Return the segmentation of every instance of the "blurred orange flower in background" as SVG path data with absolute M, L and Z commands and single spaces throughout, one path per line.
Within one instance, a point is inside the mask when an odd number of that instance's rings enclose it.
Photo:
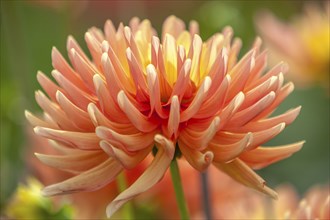
M 293 122 L 299 113 L 300 106 L 278 116 L 269 117 L 277 107 L 293 90 L 293 83 L 284 83 L 284 75 L 287 70 L 286 64 L 282 63 L 265 72 L 267 53 L 260 50 L 261 40 L 257 38 L 251 50 L 238 61 L 238 55 L 241 45 L 240 39 L 232 40 L 233 32 L 230 26 L 203 42 L 199 35 L 198 23 L 192 21 L 187 32 L 184 22 L 171 15 L 164 22 L 161 39 L 157 37 L 150 21 L 133 18 L 128 28 L 121 23 L 116 31 L 110 19 L 105 23 L 104 32 L 94 27 L 85 34 L 85 39 L 93 60 L 89 59 L 71 36 L 67 39 L 67 46 L 71 67 L 55 47 L 52 51 L 53 76 L 58 84 L 53 82 L 40 71 L 37 76 L 39 82 L 49 97 L 40 91 L 36 91 L 36 101 L 44 112 L 44 117 L 37 117 L 26 111 L 26 117 L 34 127 L 36 134 L 52 140 L 53 146 L 61 151 L 62 155 L 36 154 L 43 163 L 58 169 L 71 172 L 73 177 L 42 189 L 45 196 L 97 190 L 108 185 L 123 171 L 135 168 L 153 151 L 155 157 L 139 178 L 128 188 L 114 199 L 106 209 L 109 217 L 126 202 L 141 193 L 149 189 L 161 180 L 172 160 L 181 153 L 191 166 L 200 171 L 206 170 L 211 164 L 241 183 L 276 198 L 278 194 L 265 185 L 265 181 L 253 171 L 288 157 L 301 148 L 303 142 L 275 147 L 266 147 L 260 146 L 277 135 L 287 126 Z
M 305 5 L 305 13 L 299 16 L 295 17 L 291 23 L 287 23 L 280 21 L 269 12 L 260 13 L 255 20 L 256 26 L 267 47 L 270 49 L 271 61 L 274 63 L 284 60 L 289 63 L 290 67 L 289 75 L 293 81 L 297 83 L 300 86 L 312 85 L 316 83 L 321 85 L 329 89 L 329 84 L 330 48 L 330 5 L 329 1 L 325 1 L 322 8 L 315 4 L 310 3 Z

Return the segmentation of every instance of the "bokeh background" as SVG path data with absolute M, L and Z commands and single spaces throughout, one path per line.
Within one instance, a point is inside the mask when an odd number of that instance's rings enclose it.
M 142 19 L 148 18 L 159 33 L 162 23 L 167 16 L 173 14 L 182 19 L 187 23 L 191 20 L 199 21 L 201 34 L 204 40 L 227 25 L 232 26 L 236 37 L 240 37 L 243 42 L 241 55 L 249 49 L 256 35 L 255 27 L 253 21 L 257 12 L 264 9 L 268 9 L 281 19 L 289 21 L 293 17 L 301 12 L 306 1 L 144 1 L 48 1 L 44 0 L 36 1 L 1 0 L 1 6 L 1 150 L 1 208 L 5 204 L 19 182 L 23 181 L 29 171 L 24 161 L 29 147 L 26 136 L 26 120 L 24 116 L 24 109 L 36 112 L 40 111 L 34 99 L 34 91 L 42 88 L 37 84 L 36 75 L 38 69 L 49 75 L 52 69 L 51 62 L 51 52 L 52 46 L 56 46 L 62 54 L 66 55 L 66 39 L 68 35 L 73 35 L 85 51 L 84 32 L 93 25 L 102 29 L 106 19 L 111 19 L 116 26 L 121 22 L 127 24 L 132 17 L 137 16 Z M 297 88 L 279 108 L 277 112 L 282 112 L 302 104 L 302 112 L 294 123 L 267 145 L 277 145 L 307 140 L 302 150 L 290 158 L 257 172 L 267 180 L 268 185 L 273 186 L 284 183 L 292 183 L 301 193 L 311 186 L 318 183 L 327 183 L 329 178 L 329 94 L 322 87 L 315 86 L 305 89 Z

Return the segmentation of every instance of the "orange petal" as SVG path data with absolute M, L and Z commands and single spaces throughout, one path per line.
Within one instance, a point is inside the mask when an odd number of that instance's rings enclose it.
M 34 128 L 35 133 L 46 138 L 47 138 L 59 141 L 66 144 L 71 147 L 76 148 L 87 150 L 99 150 L 99 145 L 98 147 L 99 139 L 93 131 L 93 133 L 75 132 L 62 130 L 58 130 L 42 127 L 38 127 L 38 126 Z
M 94 131 L 94 127 L 93 124 L 90 119 L 88 113 L 84 111 L 72 103 L 64 94 L 59 91 L 57 91 L 56 96 L 56 98 L 60 106 L 64 111 L 68 117 L 69 118 L 71 119 L 72 123 L 73 123 L 82 130 L 85 131 Z
M 136 128 L 143 132 L 150 132 L 154 130 L 158 127 L 158 123 L 154 122 L 149 119 L 138 110 L 130 101 L 127 97 L 123 90 L 118 93 L 117 100 L 119 105 L 121 109 L 126 115 L 132 123 Z
M 237 127 L 242 126 L 251 120 L 258 116 L 259 113 L 263 111 L 268 107 L 271 105 L 275 98 L 275 94 L 272 90 L 268 95 L 265 96 L 253 105 L 247 108 L 236 113 L 230 120 L 227 126 L 226 125 L 226 129 L 230 129 L 232 127 Z
M 214 161 L 219 162 L 227 162 L 232 160 L 240 155 L 246 148 L 250 144 L 253 139 L 252 133 L 248 133 L 240 140 L 234 143 L 230 144 L 218 144 L 215 142 L 210 142 L 207 148 L 209 150 L 214 153 Z
M 89 93 L 87 93 L 79 88 L 63 75 L 63 74 L 56 70 L 52 70 L 52 75 L 63 89 L 66 91 L 66 94 L 69 94 L 68 97 L 70 100 L 80 108 L 84 110 L 87 109 L 87 105 L 91 102 L 96 102 L 95 97 Z
M 155 135 L 156 146 L 158 147 L 158 151 L 154 159 L 150 165 L 142 175 L 128 188 L 120 194 L 108 205 L 107 210 L 107 216 L 111 217 L 121 206 L 134 197 L 146 191 L 156 184 L 156 183 L 160 181 L 168 168 L 173 158 L 174 154 L 175 148 L 172 142 L 160 135 Z
M 198 90 L 198 91 L 188 108 L 186 109 L 181 113 L 180 122 L 183 122 L 188 120 L 194 116 L 197 113 L 205 99 L 208 93 L 208 91 L 212 83 L 212 81 L 210 77 L 208 76 L 206 76 L 202 84 Z
M 286 158 L 290 156 L 301 149 L 303 144 L 304 144 L 304 141 L 300 142 L 299 142 L 292 144 L 275 147 L 259 147 L 253 150 L 244 152 L 244 153 L 240 155 L 240 159 L 242 160 L 252 168 L 255 169 L 260 169 L 269 165 L 276 162 Z
M 177 135 L 177 134 L 180 122 L 180 104 L 177 96 L 176 95 L 172 97 L 171 102 L 170 112 L 168 120 L 168 133 L 171 137 L 173 133 L 174 134 L 176 139 Z
M 179 137 L 179 140 L 191 148 L 194 149 L 202 150 L 206 148 L 209 142 L 211 141 L 218 130 L 220 123 L 220 119 L 219 117 L 215 117 L 211 122 L 208 127 L 209 128 L 200 131 L 193 129 L 189 128 L 189 124 L 183 131 L 182 129 L 181 133 Z
M 136 152 L 128 153 L 120 149 L 115 147 L 108 142 L 104 140 L 100 141 L 100 146 L 109 156 L 113 157 L 118 160 L 125 169 L 130 169 L 135 168 L 137 164 L 141 162 L 151 151 L 152 144 L 150 147 Z
M 189 163 L 190 165 L 196 169 L 201 172 L 206 170 L 212 162 L 213 160 L 214 155 L 212 151 L 207 151 L 204 153 L 203 153 L 198 150 L 192 148 L 179 141 L 179 144 L 180 150 L 185 158 Z
M 130 135 L 118 133 L 108 128 L 103 126 L 98 126 L 100 127 L 97 127 L 95 133 L 96 131 L 97 136 L 103 139 L 108 140 L 111 144 L 112 142 L 113 141 L 118 142 L 123 146 L 129 151 L 136 151 L 144 149 L 148 147 L 154 143 L 154 138 L 155 132 L 151 132 L 145 133 L 139 132 L 135 134 L 130 134 Z
M 101 151 L 93 152 L 85 152 L 87 151 L 68 155 L 47 155 L 43 154 L 35 153 L 36 157 L 42 162 L 47 165 L 55 168 L 67 171 L 74 173 L 80 173 L 96 166 L 109 157 Z
M 67 117 L 63 110 L 56 104 L 55 103 L 50 101 L 41 91 L 36 91 L 35 93 L 35 97 L 38 104 L 44 111 L 45 112 L 49 114 L 47 115 L 51 115 L 52 120 L 54 120 L 56 124 L 57 123 L 60 128 L 68 130 L 76 130 L 77 128 L 76 126 L 72 124 L 72 123 Z
M 257 190 L 270 196 L 275 199 L 277 198 L 277 193 L 265 185 L 265 181 L 248 166 L 243 162 L 239 159 L 236 159 L 229 163 L 225 163 L 213 162 L 213 163 L 217 168 L 221 170 L 227 174 L 235 180 L 244 185 Z
M 113 181 L 122 169 L 122 167 L 117 161 L 112 158 L 111 157 L 97 166 L 78 175 L 59 183 L 54 184 L 46 187 L 42 190 L 42 194 L 45 196 L 61 195 L 71 193 L 77 192 L 92 191 L 99 189 Z
M 91 119 L 94 124 L 95 127 L 100 126 L 104 126 L 109 128 L 117 132 L 119 132 L 127 134 L 133 134 L 138 132 L 138 130 L 130 123 L 119 123 L 109 120 L 109 118 L 102 113 L 94 103 L 90 103 L 88 107 L 88 112 Z
M 51 99 L 52 101 L 56 101 L 56 95 L 55 95 L 58 90 L 62 92 L 62 93 L 66 93 L 65 91 L 48 78 L 45 74 L 40 71 L 38 71 L 37 75 L 37 79 L 39 83 L 43 89 Z

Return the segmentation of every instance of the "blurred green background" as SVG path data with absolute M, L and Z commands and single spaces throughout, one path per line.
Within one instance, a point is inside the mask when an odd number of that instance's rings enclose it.
M 267 9 L 286 21 L 295 14 L 300 13 L 305 1 L 150 1 L 146 2 L 134 1 L 52 1 L 2 1 L 1 1 L 1 168 L 1 208 L 19 182 L 23 180 L 27 172 L 24 162 L 24 158 L 27 148 L 25 133 L 26 120 L 24 116 L 24 110 L 28 109 L 34 112 L 38 111 L 38 107 L 34 99 L 34 91 L 40 88 L 35 77 L 38 69 L 49 75 L 52 69 L 50 56 L 52 46 L 56 46 L 62 53 L 66 55 L 66 37 L 72 34 L 86 52 L 84 33 L 91 26 L 102 28 L 106 19 L 111 19 L 117 26 L 121 20 L 125 25 L 134 16 L 141 18 L 148 18 L 159 33 L 162 23 L 167 16 L 173 14 L 181 18 L 187 23 L 191 20 L 197 20 L 200 24 L 201 35 L 204 39 L 221 30 L 224 26 L 229 25 L 233 27 L 236 37 L 240 37 L 243 41 L 243 47 L 241 55 L 248 50 L 256 35 L 253 20 L 255 13 L 262 9 Z M 300 115 L 294 123 L 267 145 L 275 145 L 286 144 L 306 139 L 306 143 L 301 151 L 290 158 L 259 171 L 271 186 L 289 182 L 295 186 L 300 192 L 304 192 L 308 187 L 317 183 L 325 183 L 329 181 L 329 96 L 322 88 L 315 87 L 305 90 L 296 89 L 280 107 L 277 112 L 282 112 L 299 105 L 303 106 Z

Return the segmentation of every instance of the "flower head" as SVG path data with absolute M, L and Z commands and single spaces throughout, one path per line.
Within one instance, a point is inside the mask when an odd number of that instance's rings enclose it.
M 51 166 L 74 173 L 76 176 L 43 189 L 43 194 L 48 196 L 83 191 L 91 191 L 103 187 L 114 180 L 119 173 L 126 169 L 133 169 L 152 152 L 156 152 L 154 159 L 142 175 L 127 189 L 116 197 L 106 209 L 109 217 L 127 201 L 150 188 L 161 180 L 175 155 L 175 151 L 180 151 L 186 160 L 197 170 L 202 171 L 212 164 L 241 183 L 276 198 L 276 193 L 265 185 L 265 181 L 252 170 L 261 168 L 289 156 L 301 148 L 303 142 L 277 147 L 262 147 L 261 145 L 274 137 L 296 118 L 300 111 L 298 107 L 276 117 L 268 117 L 276 108 L 293 90 L 292 82 L 284 84 L 284 75 L 287 70 L 286 64 L 281 63 L 265 73 L 267 53 L 260 50 L 261 41 L 258 37 L 253 47 L 240 61 L 237 57 L 242 43 L 238 38 L 232 42 L 233 32 L 230 27 L 225 28 L 222 33 L 217 33 L 204 43 L 198 34 L 198 24 L 192 21 L 187 31 L 184 22 L 171 15 L 164 23 L 161 38 L 157 37 L 155 31 L 148 20 L 131 19 L 129 26 L 119 25 L 117 31 L 110 20 L 105 23 L 104 32 L 94 27 L 85 34 L 85 39 L 92 57 L 92 61 L 84 54 L 74 39 L 70 36 L 67 43 L 68 54 L 73 67 L 68 64 L 56 48 L 52 49 L 53 75 L 58 84 L 55 84 L 40 71 L 37 76 L 39 82 L 49 97 L 40 91 L 36 91 L 36 100 L 45 113 L 45 118 L 39 118 L 26 111 L 26 116 L 31 123 L 36 126 L 34 130 L 39 135 L 54 140 L 54 146 L 63 152 L 62 156 L 36 154 L 41 161 Z
M 293 80 L 301 85 L 309 85 L 314 83 L 318 83 L 328 88 L 329 88 L 329 84 L 330 48 L 330 5 L 329 1 L 325 1 L 322 9 L 315 4 L 307 4 L 305 8 L 305 13 L 294 20 L 290 23 L 285 23 L 280 21 L 268 12 L 261 13 L 257 18 L 256 21 L 257 28 L 271 52 L 273 63 L 283 59 L 289 63 L 291 69 L 290 74 Z

